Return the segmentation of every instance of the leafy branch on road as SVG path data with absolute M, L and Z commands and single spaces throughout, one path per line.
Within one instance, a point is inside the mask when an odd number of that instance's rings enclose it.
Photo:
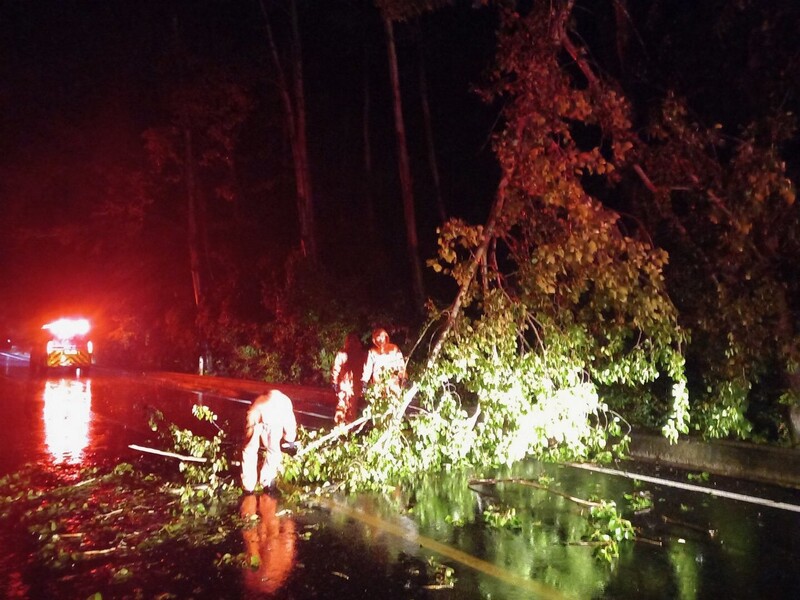
M 95 590 L 98 583 L 124 585 L 125 580 L 159 574 L 167 557 L 179 553 L 188 561 L 193 554 L 224 545 L 238 525 L 235 497 L 226 494 L 202 513 L 186 511 L 184 502 L 172 492 L 174 484 L 167 479 L 124 462 L 107 472 L 94 468 L 83 470 L 66 481 L 63 475 L 43 472 L 34 465 L 0 479 L 0 520 L 21 525 L 28 534 L 22 538 L 22 557 L 25 549 L 32 553 L 29 559 L 51 571 L 48 581 L 62 590 L 71 589 L 77 572 L 90 572 Z
M 192 409 L 193 416 L 199 421 L 211 424 L 215 429 L 215 434 L 210 438 L 197 434 L 191 430 L 179 428 L 173 423 L 165 424 L 163 414 L 159 411 L 154 411 L 150 419 L 150 426 L 153 431 L 163 434 L 166 425 L 167 436 L 162 435 L 172 446 L 176 453 L 203 460 L 180 460 L 179 470 L 185 480 L 178 490 L 184 510 L 202 513 L 207 511 L 206 500 L 214 500 L 217 495 L 230 489 L 233 484 L 225 475 L 229 468 L 230 460 L 223 450 L 226 434 L 217 424 L 217 415 L 206 406 L 194 405 Z

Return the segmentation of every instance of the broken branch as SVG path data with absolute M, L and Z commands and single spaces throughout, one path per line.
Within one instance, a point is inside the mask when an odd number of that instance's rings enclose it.
M 132 444 L 127 447 L 141 452 L 150 453 L 162 456 L 173 458 L 184 461 L 193 462 L 199 462 L 203 463 L 207 462 L 207 459 L 202 457 L 197 457 L 182 455 L 175 453 L 164 451 L 142 446 Z

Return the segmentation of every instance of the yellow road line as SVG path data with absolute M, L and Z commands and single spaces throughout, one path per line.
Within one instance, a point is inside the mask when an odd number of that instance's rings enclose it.
M 377 516 L 354 509 L 344 504 L 325 498 L 318 498 L 319 502 L 333 509 L 367 525 L 380 529 L 400 538 L 416 543 L 425 548 L 480 572 L 491 576 L 525 591 L 533 593 L 539 598 L 550 600 L 560 600 L 567 597 L 563 593 L 554 588 L 517 575 L 508 570 L 425 536 L 410 532 L 395 524 L 385 521 Z

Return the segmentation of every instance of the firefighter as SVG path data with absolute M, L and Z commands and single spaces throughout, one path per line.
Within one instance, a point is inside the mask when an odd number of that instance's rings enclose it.
M 353 421 L 361 408 L 362 398 L 362 382 L 361 378 L 366 360 L 366 354 L 357 333 L 350 332 L 346 337 L 343 348 L 336 354 L 331 374 L 332 384 L 337 395 L 337 404 L 334 419 L 336 425 L 347 424 Z
M 405 383 L 406 373 L 405 360 L 401 351 L 398 346 L 392 343 L 386 330 L 379 328 L 374 330 L 372 335 L 373 347 L 369 350 L 363 372 L 362 381 L 364 385 L 378 386 L 379 393 L 386 394 L 399 398 Z
M 243 488 L 250 494 L 259 482 L 264 489 L 273 488 L 282 462 L 281 444 L 284 440 L 293 446 L 296 439 L 297 427 L 291 399 L 278 390 L 272 390 L 266 394 L 256 397 L 246 415 L 245 445 L 242 454 L 242 472 L 241 476 Z M 266 456 L 259 473 L 258 466 L 259 449 L 262 445 L 266 450 Z

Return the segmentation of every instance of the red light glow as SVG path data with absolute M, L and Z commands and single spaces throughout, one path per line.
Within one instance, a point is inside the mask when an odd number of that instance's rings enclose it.
M 48 330 L 55 338 L 63 340 L 78 336 L 86 335 L 90 331 L 91 326 L 88 320 L 83 318 L 79 319 L 62 318 L 42 326 L 42 329 Z

